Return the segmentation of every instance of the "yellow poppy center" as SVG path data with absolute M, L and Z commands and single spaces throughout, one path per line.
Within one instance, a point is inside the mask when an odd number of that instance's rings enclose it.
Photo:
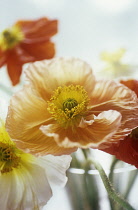
M 14 142 L 12 141 L 11 140 L 6 130 L 5 129 L 4 123 L 0 120 L 0 151 L 0 171 L 1 173 L 5 173 L 9 172 L 13 170 L 13 168 L 17 168 L 19 166 L 20 162 L 20 158 L 22 151 L 21 151 L 16 147 Z
M 85 115 L 89 101 L 88 95 L 86 91 L 82 86 L 78 85 L 70 85 L 68 86 L 58 87 L 54 92 L 54 93 L 51 98 L 49 102 L 48 100 L 48 110 L 51 114 L 54 119 L 62 126 L 65 128 L 69 127 L 70 126 L 74 127 L 74 126 L 78 125 L 82 117 L 85 116 Z
M 5 173 L 9 172 L 13 170 L 13 168 L 17 168 L 18 167 L 20 162 L 20 158 L 17 154 L 17 148 L 13 146 L 1 143 L 0 144 L 0 169 L 1 173 Z
M 18 26 L 12 26 L 14 27 L 4 30 L 0 35 L 0 48 L 4 51 L 10 49 L 12 49 L 14 47 L 24 39 L 24 35 L 21 30 Z

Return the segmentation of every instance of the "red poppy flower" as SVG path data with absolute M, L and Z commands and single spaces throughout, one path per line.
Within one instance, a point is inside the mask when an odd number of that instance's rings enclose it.
M 127 136 L 124 140 L 118 142 L 120 143 L 116 144 L 112 144 L 109 148 L 104 149 L 104 151 L 111 154 L 116 156 L 116 158 L 133 165 L 138 168 L 138 128 L 137 128 L 132 131 L 131 135 Z
M 119 143 L 114 143 L 109 147 L 103 150 L 104 151 L 108 153 L 116 156 L 116 158 L 128 163 L 134 165 L 138 168 L 138 127 L 134 129 L 133 129 L 130 135 L 125 137 L 125 139 L 118 142 Z M 137 95 L 138 97 L 138 80 L 125 80 L 127 81 L 121 80 L 122 85 L 123 84 L 135 92 Z
M 37 61 L 45 59 L 49 59 L 53 57 L 55 54 L 55 50 L 54 43 L 51 42 L 50 39 L 53 35 L 57 33 L 57 20 L 50 20 L 44 17 L 36 20 L 22 20 L 17 22 L 10 28 L 3 31 L 0 35 L 0 67 L 4 66 L 2 65 L 7 65 L 7 67 L 8 73 L 13 85 L 15 85 L 19 83 L 20 76 L 22 72 L 22 68 L 23 64 L 30 62 Z

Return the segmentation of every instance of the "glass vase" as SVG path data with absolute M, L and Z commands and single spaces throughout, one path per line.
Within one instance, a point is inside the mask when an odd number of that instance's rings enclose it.
M 74 210 L 104 210 L 102 209 L 111 210 L 124 210 L 117 203 L 113 201 L 109 198 L 106 190 L 97 170 L 87 170 L 75 168 L 70 168 L 67 173 L 68 179 L 67 186 L 66 184 L 66 189 L 69 201 L 70 201 L 71 209 Z M 111 175 L 109 170 L 106 171 L 106 174 L 109 176 L 116 191 L 120 194 L 132 205 L 134 209 L 138 209 L 138 202 L 136 198 L 136 196 L 138 193 L 138 179 L 137 174 L 138 172 L 136 168 L 130 165 L 126 164 L 123 167 L 114 169 L 113 174 Z

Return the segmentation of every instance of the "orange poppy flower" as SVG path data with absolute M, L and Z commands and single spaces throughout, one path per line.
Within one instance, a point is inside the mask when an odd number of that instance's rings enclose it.
M 87 148 L 89 147 L 101 149 L 108 148 L 112 142 L 117 142 L 124 139 L 138 123 L 138 100 L 136 94 L 128 88 L 114 81 L 96 81 L 91 68 L 88 64 L 78 59 L 72 59 L 56 58 L 54 59 L 36 62 L 30 65 L 26 71 L 26 73 L 29 84 L 25 85 L 23 90 L 20 91 L 12 97 L 9 109 L 7 120 L 6 127 L 12 139 L 14 139 L 18 147 L 24 150 L 27 148 L 32 154 L 45 154 L 50 153 L 55 155 L 68 154 L 76 150 L 78 147 L 83 148 Z
M 138 127 L 132 130 L 132 131 L 130 135 L 126 136 L 124 140 L 122 141 L 120 141 L 116 144 L 111 144 L 111 146 L 103 150 L 106 152 L 116 156 L 116 158 L 117 158 L 123 161 L 136 166 L 138 169 Z M 131 89 L 132 90 L 138 95 L 138 80 L 134 80 L 130 79 L 132 80 L 121 80 L 120 82 Z M 138 126 L 138 122 L 137 125 Z
M 4 66 L 2 65 L 7 65 L 7 67 L 8 73 L 13 85 L 15 85 L 19 83 L 20 76 L 22 72 L 22 68 L 23 64 L 34 61 L 52 58 L 55 54 L 55 49 L 54 44 L 50 40 L 51 37 L 57 33 L 57 20 L 48 20 L 50 19 L 44 17 L 36 20 L 22 20 L 17 22 L 10 28 L 3 31 L 0 35 L 0 67 Z

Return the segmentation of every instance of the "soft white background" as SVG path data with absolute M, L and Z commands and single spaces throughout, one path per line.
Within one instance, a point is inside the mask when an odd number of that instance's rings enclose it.
M 10 26 L 19 19 L 40 18 L 38 17 L 46 16 L 52 19 L 59 19 L 59 31 L 57 35 L 53 37 L 53 40 L 56 44 L 57 51 L 56 56 L 72 56 L 81 58 L 91 64 L 95 72 L 99 70 L 101 63 L 99 56 L 100 53 L 105 50 L 109 51 L 113 51 L 121 47 L 127 48 L 127 58 L 129 63 L 138 64 L 138 1 L 136 0 L 67 0 L 0 0 L 0 30 Z M 49 203 L 45 209 L 46 210 L 71 210 L 68 204 L 67 196 L 63 191 L 59 191 Z M 10 86 L 10 82 L 7 78 L 6 72 L 4 69 L 0 73 L 0 82 L 4 83 L 8 86 Z M 0 96 L 4 96 L 1 90 L 0 92 Z M 18 89 L 18 87 L 14 90 Z
M 55 18 L 59 20 L 59 33 L 53 38 L 56 42 L 57 48 L 57 56 L 72 56 L 79 57 L 88 62 L 93 66 L 94 70 L 97 70 L 97 65 L 99 61 L 99 52 L 106 50 L 112 51 L 121 47 L 123 47 L 127 49 L 129 53 L 129 59 L 137 62 L 138 48 L 138 11 L 138 4 L 137 0 L 69 0 L 4 0 L 0 0 L 0 30 L 13 24 L 16 20 L 20 19 L 39 18 L 37 17 L 47 16 L 53 19 Z

